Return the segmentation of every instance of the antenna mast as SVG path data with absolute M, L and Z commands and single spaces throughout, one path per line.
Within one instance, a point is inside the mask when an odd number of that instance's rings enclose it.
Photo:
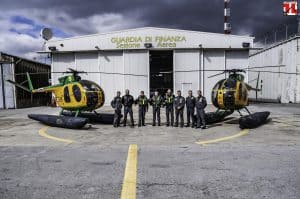
M 230 0 L 224 0 L 224 34 L 230 34 L 231 32 L 231 25 L 229 21 L 230 17 L 230 9 L 229 4 Z

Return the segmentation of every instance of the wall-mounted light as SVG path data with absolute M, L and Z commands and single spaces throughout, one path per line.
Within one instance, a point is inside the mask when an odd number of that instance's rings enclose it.
M 99 46 L 95 46 L 95 49 L 100 50 L 100 47 Z
M 56 51 L 56 49 L 57 51 L 56 46 L 50 46 L 47 48 L 51 51 Z
M 202 48 L 202 44 L 199 44 L 199 48 Z
M 146 48 L 152 48 L 153 47 L 152 43 L 145 43 L 144 46 Z
M 248 42 L 243 42 L 242 45 L 243 48 L 249 48 L 250 47 L 250 43 Z
M 63 47 L 64 47 L 64 44 L 61 43 L 60 46 Z

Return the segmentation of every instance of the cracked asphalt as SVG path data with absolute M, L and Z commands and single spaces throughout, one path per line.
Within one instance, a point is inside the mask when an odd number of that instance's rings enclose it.
M 105 199 L 120 198 L 129 144 L 138 144 L 136 198 L 178 198 L 182 199 L 205 198 L 211 199 L 222 198 L 269 198 L 300 199 L 300 105 L 259 104 L 250 106 L 250 110 L 254 112 L 264 110 L 271 111 L 271 121 L 265 125 L 258 128 L 250 130 L 248 134 L 237 138 L 204 146 L 196 144 L 197 141 L 214 139 L 233 135 L 241 131 L 238 127 L 237 122 L 238 114 L 233 114 L 226 122 L 215 124 L 204 130 L 184 128 L 151 127 L 151 110 L 147 115 L 147 126 L 142 128 L 120 128 L 116 129 L 109 125 L 94 125 L 89 129 L 77 130 L 61 129 L 52 127 L 47 130 L 47 134 L 60 138 L 74 140 L 73 144 L 67 144 L 40 136 L 37 132 L 45 126 L 26 117 L 27 113 L 42 113 L 55 114 L 60 109 L 44 107 L 14 110 L 0 110 L 0 198 L 40 199 L 60 198 L 85 199 L 101 198 Z M 111 112 L 110 107 L 105 107 L 99 112 Z M 209 105 L 208 110 L 214 110 Z

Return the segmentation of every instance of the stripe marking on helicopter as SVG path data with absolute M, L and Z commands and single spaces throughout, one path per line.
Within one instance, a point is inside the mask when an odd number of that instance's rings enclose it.
M 137 171 L 137 148 L 138 148 L 136 144 L 131 144 L 129 147 L 125 171 L 122 188 L 121 195 L 120 199 L 136 199 L 136 191 Z
M 240 132 L 231 136 L 228 136 L 220 138 L 209 140 L 203 141 L 199 141 L 195 143 L 198 144 L 203 145 L 216 143 L 229 140 L 237 138 L 244 135 L 248 134 L 249 130 L 250 129 L 245 129 Z
M 40 136 L 50 139 L 57 141 L 67 143 L 65 144 L 70 144 L 75 142 L 72 140 L 60 138 L 47 134 L 47 129 L 50 127 L 44 127 L 40 129 L 38 133 L 39 133 Z

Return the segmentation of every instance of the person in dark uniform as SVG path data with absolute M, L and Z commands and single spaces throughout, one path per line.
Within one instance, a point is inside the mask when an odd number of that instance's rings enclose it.
M 134 103 L 138 104 L 139 108 L 138 117 L 138 125 L 139 127 L 144 126 L 145 126 L 145 119 L 146 111 L 148 111 L 148 100 L 146 96 L 144 95 L 144 91 L 141 91 L 140 94 L 136 100 L 136 102 Z
M 163 100 L 161 96 L 159 95 L 158 91 L 155 91 L 155 92 L 150 101 L 151 106 L 152 104 L 153 110 L 153 121 L 152 126 L 156 126 L 156 120 L 157 118 L 158 126 L 160 126 L 161 122 L 160 113 L 160 109 L 163 102 Z
M 185 98 L 181 96 L 181 92 L 179 89 L 177 92 L 177 95 L 174 100 L 175 114 L 176 116 L 175 127 L 178 127 L 179 119 L 180 116 L 180 127 L 182 128 L 184 125 L 184 118 L 183 114 L 185 105 Z
M 134 127 L 134 123 L 133 116 L 132 106 L 134 102 L 134 97 L 129 94 L 129 90 L 127 89 L 126 88 L 125 94 L 122 98 L 122 103 L 124 107 L 124 127 L 126 126 L 127 118 L 127 114 L 129 113 L 131 123 L 131 127 Z
M 113 125 L 115 128 L 120 126 L 121 115 L 122 105 L 122 98 L 119 96 L 121 96 L 121 92 L 119 91 L 117 91 L 117 96 L 115 97 L 114 98 L 111 102 L 112 109 L 113 107 L 115 111 L 114 116 Z
M 196 99 L 196 106 L 197 122 L 197 127 L 195 128 L 200 128 L 204 129 L 206 128 L 205 115 L 205 109 L 207 105 L 207 103 L 206 99 L 202 94 L 201 90 L 198 90 L 198 95 Z
M 194 122 L 195 124 L 194 117 L 196 98 L 192 95 L 192 91 L 190 89 L 188 92 L 188 97 L 186 97 L 186 101 L 187 115 L 187 122 L 186 127 L 190 127 L 190 118 L 192 121 L 192 123 L 191 127 L 194 128 Z
M 171 89 L 168 89 L 168 90 L 165 97 L 164 105 L 166 108 L 166 117 L 167 123 L 166 121 L 166 126 L 170 126 L 170 116 L 171 118 L 171 126 L 173 126 L 174 122 L 174 98 L 175 98 L 173 94 L 172 93 Z

